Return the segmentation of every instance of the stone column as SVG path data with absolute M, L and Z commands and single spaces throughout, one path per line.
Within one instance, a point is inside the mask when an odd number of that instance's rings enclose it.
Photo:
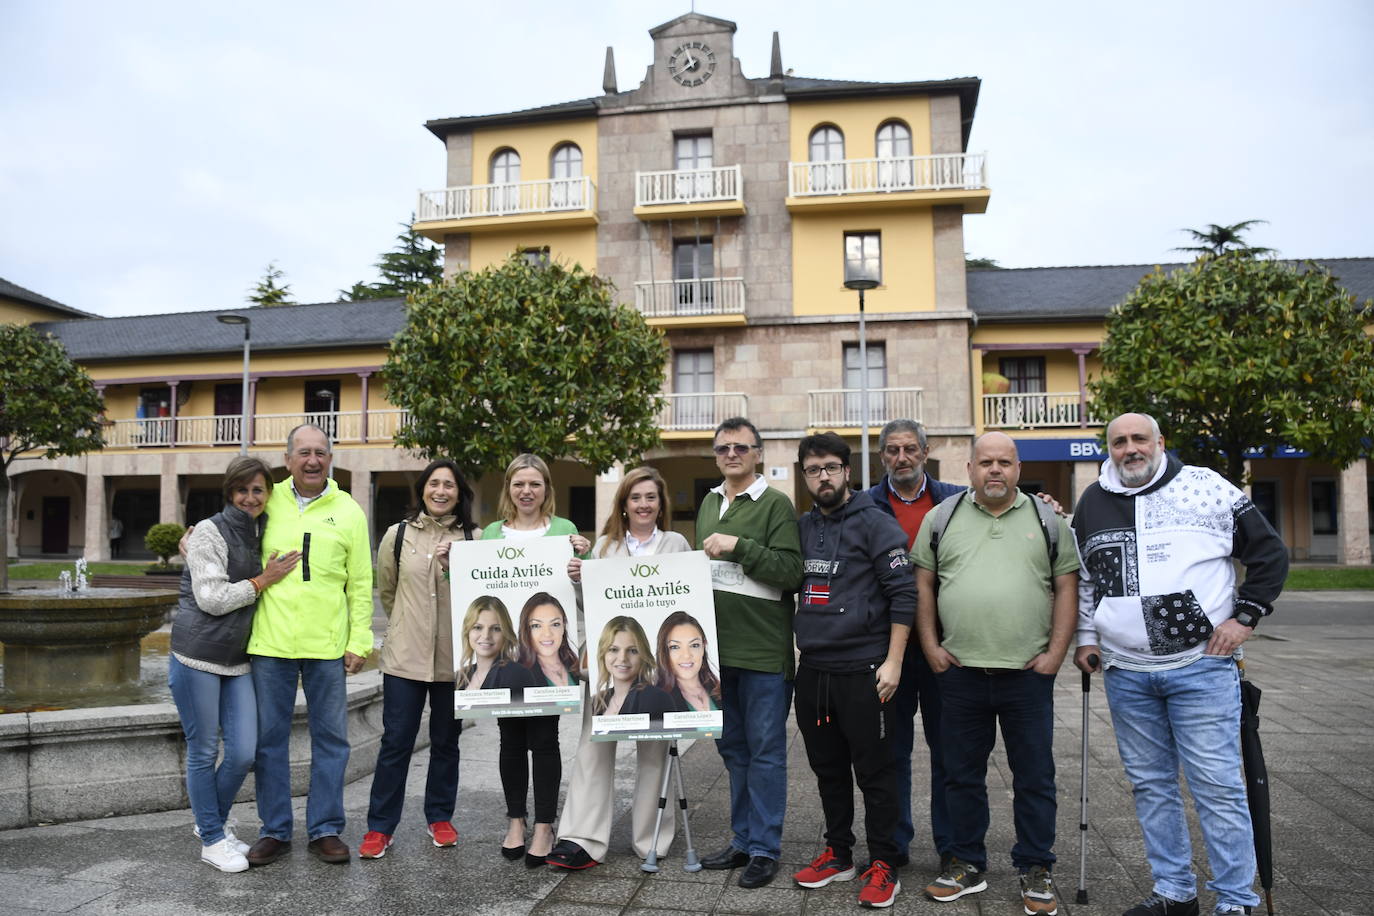
M 618 462 L 614 467 L 596 477 L 595 482 L 595 531 L 600 532 L 612 513 L 619 511 L 619 507 L 614 504 L 615 495 L 624 475 L 624 465 Z
M 798 439 L 765 439 L 763 445 L 763 456 L 761 472 L 769 486 L 780 491 L 796 506 L 799 492 L 795 464 Z M 774 477 L 774 469 L 780 469 L 787 476 L 781 477 Z
M 1100 464 L 1092 461 L 1079 461 L 1073 463 L 1072 478 L 1072 493 L 1069 500 L 1061 500 L 1069 508 L 1075 507 L 1081 495 L 1087 487 L 1097 480 L 1100 470 Z
M 959 437 L 929 437 L 928 442 L 928 459 L 938 462 L 939 471 L 934 476 L 944 483 L 966 486 L 970 483 L 967 468 L 970 455 L 971 438 Z
M 1340 499 L 1338 526 L 1339 533 L 1338 556 L 1341 563 L 1349 565 L 1367 565 L 1371 563 L 1371 539 L 1369 527 L 1368 459 L 1359 459 L 1341 471 L 1338 489 Z
M 367 521 L 367 527 L 370 543 L 372 539 L 374 506 L 372 476 L 372 470 L 355 469 L 351 471 L 351 495 L 361 508 Z M 375 542 L 371 545 L 375 548 Z
M 85 538 L 84 557 L 89 561 L 106 561 L 110 560 L 109 522 L 105 478 L 97 469 L 92 466 L 94 462 L 88 457 L 86 472 L 85 505 Z
M 159 522 L 183 524 L 183 515 L 180 497 L 179 477 L 176 467 L 176 456 L 171 454 L 162 455 L 160 482 Z

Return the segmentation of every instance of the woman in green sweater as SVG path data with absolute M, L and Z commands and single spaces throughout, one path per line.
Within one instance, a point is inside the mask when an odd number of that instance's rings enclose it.
M 503 718 L 497 723 L 500 731 L 499 767 L 507 802 L 508 831 L 502 845 L 502 854 L 511 861 L 523 857 L 528 868 L 543 866 L 554 841 L 553 826 L 561 769 L 557 715 L 525 718 Z M 553 486 L 547 464 L 534 454 L 518 455 L 507 468 L 498 507 L 502 517 L 484 528 L 482 539 L 520 539 L 547 536 L 568 536 L 575 555 L 585 555 L 591 546 L 570 520 L 557 516 Z M 536 820 L 527 851 L 525 841 L 527 810 L 524 806 L 532 769 Z M 577 674 L 574 663 L 566 672 L 573 684 Z M 526 633 L 519 633 L 522 644 L 530 637 Z M 521 623 L 528 626 L 525 614 Z

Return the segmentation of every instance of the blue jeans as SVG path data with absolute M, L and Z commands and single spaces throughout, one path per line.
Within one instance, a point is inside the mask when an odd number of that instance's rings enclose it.
M 1050 869 L 1056 860 L 1053 850 L 1057 809 L 1053 752 L 1053 677 L 1023 669 L 987 674 L 981 669 L 952 666 L 939 676 L 942 705 L 942 723 L 948 806 L 952 833 L 951 855 L 982 870 L 988 866 L 985 839 L 990 817 L 986 784 L 987 763 L 994 746 L 999 723 L 1013 778 L 1013 812 L 1016 840 L 1011 852 L 1012 865 L 1022 872 L 1036 864 Z
M 342 796 L 349 748 L 346 730 L 347 702 L 343 659 L 304 659 L 252 656 L 252 679 L 257 693 L 259 734 L 255 771 L 258 813 L 262 824 L 259 835 L 289 842 L 293 831 L 289 745 L 298 679 L 304 688 L 311 741 L 310 779 L 306 810 L 308 839 L 341 835 L 346 824 Z
M 424 802 L 425 823 L 451 821 L 455 807 L 459 776 L 459 742 L 461 721 L 454 718 L 454 682 L 426 682 L 383 674 L 383 730 L 371 790 L 367 821 L 369 829 L 390 835 L 395 833 L 400 820 L 404 800 L 407 775 L 422 714 L 427 700 L 430 708 L 430 757 Z
M 787 780 L 787 725 L 793 685 L 780 673 L 768 673 L 722 666 L 721 681 L 723 731 L 716 744 L 730 778 L 732 847 L 751 856 L 780 857 L 782 830 L 786 806 Z
M 949 851 L 951 843 L 949 817 L 946 802 L 946 782 L 940 733 L 941 705 L 938 681 L 925 658 L 918 641 L 913 639 L 908 644 L 903 660 L 901 679 L 894 699 L 892 741 L 896 770 L 896 790 L 898 801 L 898 824 L 894 837 L 898 852 L 906 854 L 915 835 L 911 786 L 915 728 L 914 718 L 919 706 L 925 743 L 928 749 L 931 787 L 929 806 L 929 818 L 936 851 L 943 855 Z
M 1197 880 L 1192 865 L 1191 845 L 1178 778 L 1180 762 L 1196 806 L 1213 877 L 1205 886 L 1216 894 L 1218 905 L 1256 906 L 1260 899 L 1253 890 L 1256 868 L 1251 821 L 1243 777 L 1239 740 L 1240 699 L 1238 670 L 1231 657 L 1206 656 L 1185 667 L 1153 672 L 1137 672 L 1114 667 L 1106 670 L 1105 686 L 1121 759 L 1132 786 L 1156 893 L 1178 901 L 1196 897 Z
M 168 683 L 180 717 L 187 745 L 186 776 L 188 796 L 203 845 L 215 844 L 224 838 L 224 825 L 234 800 L 254 760 L 258 726 L 253 682 L 249 675 L 224 676 L 189 668 L 172 656 L 168 659 Z M 216 768 L 221 730 L 224 743 L 224 760 Z

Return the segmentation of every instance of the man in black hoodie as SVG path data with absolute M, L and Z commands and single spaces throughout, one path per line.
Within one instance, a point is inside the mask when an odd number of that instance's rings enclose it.
M 864 797 L 869 863 L 858 902 L 867 907 L 889 907 L 900 890 L 893 863 L 899 851 L 893 839 L 897 823 L 896 767 L 891 746 L 892 706 L 888 703 L 898 687 L 906 643 L 914 618 L 916 596 L 905 535 L 894 518 L 880 509 L 867 493 L 850 491 L 849 445 L 832 431 L 802 439 L 798 458 L 815 507 L 799 520 L 805 578 L 793 627 L 800 655 L 796 678 L 796 714 L 811 766 L 816 775 L 826 824 L 826 850 L 793 877 L 804 888 L 853 879 L 853 784 L 856 780 Z

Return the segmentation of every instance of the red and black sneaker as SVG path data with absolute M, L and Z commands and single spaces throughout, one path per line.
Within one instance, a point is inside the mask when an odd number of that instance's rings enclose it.
M 892 867 L 882 860 L 874 860 L 869 868 L 862 875 L 865 885 L 859 895 L 860 906 L 871 908 L 885 908 L 891 906 L 901 889 L 901 885 Z
M 807 888 L 820 888 L 837 881 L 849 881 L 855 877 L 856 871 L 849 857 L 839 858 L 832 847 L 828 847 L 812 862 L 794 875 L 794 879 L 799 886 Z

